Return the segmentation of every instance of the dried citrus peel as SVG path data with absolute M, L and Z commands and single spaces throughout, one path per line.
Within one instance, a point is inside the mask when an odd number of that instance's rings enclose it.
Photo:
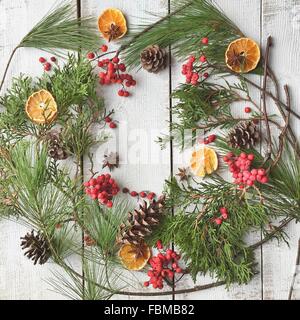
M 47 124 L 52 123 L 55 119 L 57 115 L 57 105 L 51 93 L 43 89 L 32 94 L 28 99 L 25 106 L 25 110 L 27 115 L 31 120 L 33 122 L 37 124 Z
M 217 170 L 218 166 L 218 158 L 216 153 L 213 149 L 206 147 L 202 147 L 198 150 L 193 152 L 192 155 L 190 162 L 190 166 L 192 171 L 196 176 L 203 177 L 206 175 L 210 174 Z
M 226 51 L 225 56 L 226 64 L 228 68 L 235 72 L 240 73 L 246 73 L 251 71 L 256 68 L 260 60 L 261 55 L 259 46 L 256 42 L 249 38 L 240 38 L 230 43 Z
M 127 32 L 127 23 L 125 18 L 123 14 L 119 9 L 113 8 L 108 8 L 101 13 L 98 19 L 98 26 L 99 30 L 104 38 L 109 41 L 115 40 L 123 37 Z
M 151 256 L 151 251 L 149 247 L 144 243 L 143 243 L 139 245 L 129 244 L 124 244 L 119 251 L 119 257 L 121 261 L 125 268 L 129 270 L 140 270 L 144 268 Z

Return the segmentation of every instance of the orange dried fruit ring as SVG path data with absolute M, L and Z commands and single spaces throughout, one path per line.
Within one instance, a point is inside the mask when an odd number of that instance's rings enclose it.
M 240 38 L 230 43 L 227 49 L 225 54 L 226 64 L 228 68 L 235 72 L 240 73 L 247 73 L 256 68 L 260 60 L 261 55 L 259 46 L 256 42 L 249 38 Z
M 33 122 L 37 124 L 48 124 L 52 123 L 55 119 L 57 115 L 57 105 L 51 93 L 46 90 L 42 89 L 42 90 L 36 92 L 31 95 L 28 99 L 26 104 L 25 109 L 27 115 L 31 120 Z
M 115 40 L 123 37 L 127 32 L 127 23 L 123 13 L 118 9 L 114 8 L 108 8 L 101 13 L 98 19 L 98 27 L 104 38 L 109 41 Z
M 130 244 L 124 244 L 119 251 L 119 257 L 123 265 L 129 270 L 140 270 L 144 268 L 151 256 L 151 249 L 144 243 L 142 243 L 138 245 Z
M 217 170 L 218 166 L 218 158 L 216 152 L 211 148 L 205 147 L 203 147 L 198 150 L 193 152 L 192 155 L 190 162 L 190 166 L 192 171 L 196 176 L 203 177 L 208 174 L 210 174 Z

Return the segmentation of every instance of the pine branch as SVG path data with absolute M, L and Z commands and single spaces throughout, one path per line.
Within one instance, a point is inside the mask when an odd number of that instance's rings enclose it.
M 98 33 L 95 27 L 95 22 L 93 18 L 89 17 L 79 18 L 81 19 L 74 18 L 76 15 L 76 5 L 71 1 L 67 1 L 67 3 L 58 5 L 51 11 L 38 23 L 32 29 L 21 41 L 12 52 L 5 69 L 0 86 L 0 92 L 1 92 L 9 67 L 13 59 L 14 54 L 19 48 L 26 47 L 34 48 L 54 53 L 58 55 L 62 54 L 66 50 L 74 51 L 83 50 L 92 50 L 98 46 L 99 46 L 99 38 Z
M 172 51 L 179 58 L 184 59 L 191 54 L 199 52 L 201 38 L 207 36 L 210 38 L 210 45 L 205 50 L 205 54 L 211 59 L 215 61 L 223 62 L 226 48 L 231 41 L 243 35 L 241 31 L 221 12 L 214 6 L 210 0 L 182 0 L 174 2 L 171 14 L 165 16 L 153 24 L 136 26 L 136 32 L 132 34 L 132 38 L 121 47 L 121 51 L 125 57 L 126 63 L 131 67 L 137 67 L 139 63 L 139 56 L 141 51 L 149 45 L 157 44 L 161 47 L 165 47 L 172 46 Z

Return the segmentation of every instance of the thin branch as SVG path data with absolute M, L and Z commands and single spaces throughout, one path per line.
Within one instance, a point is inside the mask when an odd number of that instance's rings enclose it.
M 272 39 L 270 35 L 267 39 L 266 51 L 265 55 L 264 66 L 264 72 L 262 97 L 263 105 L 263 114 L 267 131 L 267 153 L 265 157 L 265 161 L 267 161 L 270 159 L 272 152 L 272 140 L 270 127 L 268 117 L 266 103 L 266 90 L 268 74 L 268 66 L 269 58 L 270 48 L 272 44 Z
M 298 241 L 298 247 L 296 260 L 295 269 L 293 276 L 293 277 L 291 285 L 289 292 L 288 300 L 290 300 L 292 299 L 292 295 L 294 290 L 294 286 L 297 274 L 298 274 L 298 270 L 300 263 L 300 238 Z
M 289 111 L 285 118 L 285 125 L 279 137 L 279 148 L 277 154 L 274 161 L 271 166 L 271 168 L 275 167 L 279 161 L 282 155 L 284 146 L 285 139 L 287 132 L 287 131 L 289 127 L 290 113 Z M 289 107 L 290 105 L 290 97 L 289 90 L 287 85 L 285 85 L 284 88 L 286 94 L 287 104 Z
M 18 46 L 14 48 L 10 56 L 5 69 L 1 82 L 0 87 L 0 93 L 2 89 L 2 88 L 4 84 L 5 79 L 7 75 L 8 70 L 14 56 L 14 55 L 19 47 L 20 46 Z

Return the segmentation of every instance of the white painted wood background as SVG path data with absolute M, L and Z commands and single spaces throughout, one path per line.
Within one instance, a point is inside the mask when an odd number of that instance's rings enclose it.
M 173 89 L 183 80 L 180 74 L 180 66 L 173 60 L 170 68 L 158 75 L 151 75 L 145 72 L 139 72 L 136 76 L 138 84 L 131 98 L 125 99 L 118 97 L 113 88 L 106 88 L 101 92 L 104 96 L 108 107 L 116 109 L 116 117 L 121 124 L 128 123 L 129 132 L 127 149 L 133 150 L 139 145 L 143 146 L 143 153 L 148 155 L 146 159 L 151 159 L 150 164 L 144 162 L 143 158 L 138 155 L 128 163 L 124 163 L 114 174 L 121 184 L 140 191 L 146 189 L 161 192 L 164 179 L 170 175 L 172 165 L 174 172 L 182 165 L 178 151 L 174 149 L 174 160 L 171 164 L 171 151 L 168 147 L 163 153 L 154 141 L 161 131 L 166 131 L 169 118 L 169 95 L 170 85 Z M 271 62 L 282 86 L 286 83 L 290 86 L 293 100 L 293 107 L 300 113 L 300 57 L 298 52 L 300 40 L 300 0 L 216 0 L 217 4 L 241 29 L 244 33 L 263 45 L 267 36 L 271 34 L 274 39 Z M 261 272 L 246 286 L 234 285 L 227 291 L 224 287 L 220 287 L 190 294 L 177 295 L 175 299 L 287 299 L 295 264 L 297 245 L 300 234 L 300 227 L 292 223 L 286 230 L 290 238 L 290 249 L 284 244 L 278 246 L 276 242 L 268 243 L 255 253 Z M 64 299 L 61 295 L 50 291 L 45 281 L 50 275 L 55 266 L 48 264 L 42 267 L 34 265 L 24 257 L 19 245 L 19 238 L 26 232 L 25 228 L 13 222 L 0 221 L 0 299 Z M 0 0 L 0 78 L 4 70 L 5 65 L 11 51 L 25 34 L 54 4 L 56 0 Z M 106 7 L 117 7 L 126 14 L 129 24 L 136 23 L 147 16 L 145 12 L 168 13 L 169 0 L 81 0 L 82 15 L 97 15 Z M 37 61 L 41 53 L 36 50 L 22 49 L 17 52 L 9 72 L 5 87 L 9 87 L 12 76 L 21 73 L 36 75 L 42 74 L 41 67 Z M 100 165 L 103 157 L 104 148 L 95 151 L 95 162 Z M 179 289 L 194 286 L 188 277 L 178 284 Z M 300 299 L 300 284 L 297 278 L 293 299 Z M 197 283 L 202 284 L 212 282 L 209 277 L 199 277 Z M 260 234 L 249 235 L 249 243 L 260 239 Z M 144 129 L 144 135 L 138 137 L 133 129 Z M 243 116 L 243 106 L 235 108 L 237 114 Z M 121 160 L 125 161 L 124 146 L 120 151 Z M 298 137 L 300 133 L 300 126 L 294 123 Z M 109 143 L 109 149 L 113 152 L 114 140 Z M 259 101 L 259 95 L 255 92 L 255 96 Z M 114 297 L 121 299 L 133 297 Z M 256 76 L 256 82 L 261 80 Z

